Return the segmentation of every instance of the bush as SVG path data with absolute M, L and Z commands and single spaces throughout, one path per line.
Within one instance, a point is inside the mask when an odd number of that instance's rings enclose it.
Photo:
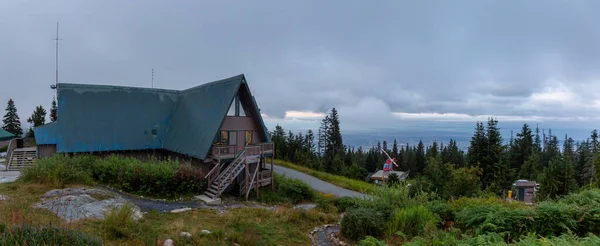
M 84 156 L 70 157 L 63 155 L 57 155 L 52 158 L 45 158 L 37 160 L 34 166 L 27 167 L 22 170 L 22 174 L 19 179 L 26 182 L 45 184 L 58 188 L 62 188 L 66 185 L 71 184 L 92 184 L 93 180 L 89 168 L 93 164 L 93 160 Z
M 20 180 L 28 182 L 47 184 L 61 188 L 68 184 L 92 184 L 94 180 L 99 182 L 130 193 L 151 197 L 164 198 L 177 198 L 182 195 L 191 195 L 200 194 L 206 186 L 206 181 L 200 169 L 174 161 L 160 161 L 154 160 L 143 162 L 134 158 L 129 158 L 112 155 L 106 158 L 99 158 L 88 155 L 78 155 L 71 157 L 64 155 L 55 155 L 55 156 L 38 160 L 34 166 L 24 169 Z
M 364 208 L 360 207 L 358 208 L 352 208 L 347 210 L 341 222 L 341 233 L 344 237 L 355 241 L 368 236 L 378 237 L 382 236 L 385 229 L 385 224 L 383 224 L 385 220 L 382 213 L 372 208 Z
M 344 212 L 348 209 L 351 208 L 355 208 L 359 207 L 362 203 L 361 204 L 361 199 L 352 197 L 342 197 L 335 199 L 334 204 L 337 208 L 339 212 Z
M 285 199 L 294 204 L 304 201 L 311 201 L 315 198 L 315 193 L 311 187 L 306 183 L 299 179 L 291 178 L 280 179 L 279 185 L 276 181 L 277 189 L 280 194 L 285 196 Z
M 358 242 L 358 246 L 386 246 L 386 243 L 375 238 L 370 236 L 367 236 L 365 239 L 361 240 Z
M 100 226 L 102 231 L 108 238 L 115 239 L 123 239 L 132 238 L 141 231 L 139 224 L 133 220 L 133 210 L 130 204 L 127 203 L 122 206 L 118 208 L 114 208 L 106 212 L 105 217 Z
M 8 229 L 3 223 L 0 227 L 0 245 L 87 245 L 102 245 L 101 239 L 89 236 L 79 231 L 53 227 L 42 227 L 40 228 L 28 226 L 14 226 Z
M 274 173 L 275 185 L 275 192 L 269 187 L 260 190 L 260 195 L 258 200 L 262 202 L 271 204 L 276 203 L 287 203 L 296 204 L 300 202 L 309 201 L 315 200 L 316 192 L 307 184 L 299 179 L 291 178 L 286 177 L 286 176 Z M 256 196 L 253 188 L 250 192 L 249 198 L 250 197 Z
M 420 206 L 413 206 L 402 209 L 395 212 L 388 225 L 388 236 L 394 235 L 398 232 L 410 238 L 421 234 L 422 232 L 436 229 L 436 225 L 439 221 L 439 216 L 433 213 L 424 206 L 418 205 Z

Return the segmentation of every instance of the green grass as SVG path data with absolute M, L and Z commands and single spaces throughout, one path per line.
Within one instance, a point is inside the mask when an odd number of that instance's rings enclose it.
M 67 230 L 80 231 L 91 237 L 102 239 L 102 245 L 162 245 L 163 240 L 172 239 L 176 245 L 311 245 L 308 235 L 315 227 L 338 222 L 339 217 L 336 211 L 326 211 L 318 208 L 313 210 L 294 209 L 289 205 L 279 205 L 276 209 L 271 211 L 259 208 L 239 208 L 229 209 L 224 213 L 211 209 L 196 209 L 181 213 L 163 213 L 151 211 L 140 220 L 136 222 L 128 219 L 131 214 L 122 210 L 113 210 L 105 220 L 88 219 L 68 223 L 46 209 L 34 208 L 34 204 L 40 201 L 40 197 L 53 187 L 47 184 L 29 184 L 20 182 L 0 184 L 0 194 L 11 196 L 11 200 L 0 202 L 0 224 L 20 226 L 27 225 L 35 228 L 47 226 L 52 226 Z M 180 236 L 180 232 L 188 232 L 192 234 L 192 239 L 187 239 Z M 202 235 L 201 230 L 209 230 L 212 234 Z
M 275 159 L 274 164 L 293 169 L 310 175 L 325 181 L 347 189 L 367 194 L 375 194 L 379 188 L 379 187 L 373 184 L 367 182 L 349 178 L 328 173 L 318 171 L 302 166 L 297 165 L 292 163 Z

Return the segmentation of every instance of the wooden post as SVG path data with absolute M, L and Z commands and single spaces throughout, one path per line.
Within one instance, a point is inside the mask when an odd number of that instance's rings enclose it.
M 245 158 L 244 162 L 245 168 L 245 191 L 249 191 L 249 173 L 248 164 Z M 248 197 L 246 195 L 246 201 Z
M 274 163 L 273 165 L 274 161 L 274 156 L 271 156 L 271 183 L 272 191 L 276 190 L 275 189 L 274 186 Z
M 258 200 L 259 196 L 259 192 L 261 176 L 259 170 L 260 172 L 260 163 L 261 162 L 257 163 L 257 164 L 255 172 L 258 172 L 257 175 L 255 182 L 255 187 L 257 198 Z

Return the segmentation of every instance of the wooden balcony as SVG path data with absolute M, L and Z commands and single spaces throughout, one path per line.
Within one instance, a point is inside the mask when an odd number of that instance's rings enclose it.
M 274 144 L 271 142 L 267 142 L 265 143 L 260 143 L 246 146 L 246 156 L 261 157 L 267 155 L 273 155 Z M 225 146 L 219 145 L 213 145 L 211 152 L 213 158 L 218 160 L 222 160 L 233 159 L 238 153 L 235 145 L 229 145 Z

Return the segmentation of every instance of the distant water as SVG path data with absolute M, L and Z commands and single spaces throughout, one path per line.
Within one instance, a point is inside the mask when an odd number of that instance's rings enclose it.
M 468 122 L 424 122 L 420 123 L 404 124 L 394 128 L 361 130 L 355 131 L 346 131 L 342 130 L 343 141 L 345 145 L 356 148 L 360 146 L 364 148 L 369 148 L 377 145 L 378 140 L 379 142 L 387 141 L 389 150 L 391 150 L 394 139 L 401 145 L 417 145 L 420 140 L 427 146 L 436 141 L 445 145 L 452 139 L 456 141 L 460 149 L 467 150 L 475 130 L 476 124 Z M 588 139 L 593 128 L 580 127 L 571 125 L 567 126 L 558 124 L 545 124 L 539 123 L 540 139 L 544 130 L 548 135 L 548 129 L 552 129 L 552 134 L 558 137 L 559 143 L 562 146 L 566 134 L 577 142 Z M 523 123 L 510 122 L 498 123 L 504 142 L 508 143 L 511 137 L 511 132 L 514 138 L 521 130 Z M 532 130 L 532 134 L 535 134 L 536 122 L 528 125 Z

